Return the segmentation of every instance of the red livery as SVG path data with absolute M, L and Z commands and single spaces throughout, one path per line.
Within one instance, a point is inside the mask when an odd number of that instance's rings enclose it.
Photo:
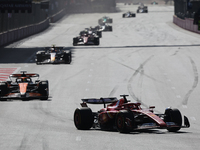
M 175 109 L 167 108 L 163 114 L 156 114 L 153 110 L 154 106 L 152 106 L 147 109 L 142 109 L 140 103 L 131 103 L 126 97 L 129 95 L 120 95 L 124 98 L 118 99 L 114 97 L 110 98 L 102 98 L 98 99 L 94 98 L 86 99 L 82 99 L 83 103 L 81 103 L 82 108 L 77 108 L 74 113 L 74 123 L 77 129 L 82 130 L 93 128 L 100 128 L 104 130 L 116 129 L 120 132 L 130 132 L 135 130 L 144 129 L 152 129 L 156 128 L 161 129 L 166 129 L 170 132 L 178 132 L 182 127 L 186 128 L 191 127 L 188 118 L 184 115 L 184 126 L 182 126 L 182 116 L 179 110 Z M 104 104 L 104 108 L 103 108 L 97 112 L 93 112 L 86 104 Z

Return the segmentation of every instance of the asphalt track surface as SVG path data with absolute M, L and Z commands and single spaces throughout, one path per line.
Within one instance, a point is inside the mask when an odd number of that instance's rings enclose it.
M 199 149 L 200 133 L 200 88 L 199 84 L 200 56 L 200 35 L 181 29 L 172 23 L 174 6 L 149 6 L 149 13 L 145 14 L 136 14 L 136 18 L 122 18 L 122 13 L 130 10 L 136 12 L 137 6 L 130 6 L 118 5 L 121 12 L 106 14 L 102 13 L 88 14 L 72 14 L 65 17 L 57 23 L 51 24 L 50 28 L 43 32 L 12 44 L 0 49 L 0 68 L 15 68 L 13 72 L 18 72 L 21 70 L 40 74 L 40 79 L 49 80 L 50 86 L 50 97 L 48 101 L 32 100 L 34 101 L 26 101 L 16 100 L 4 102 L 0 102 L 0 149 L 9 150 L 75 150 L 79 149 L 116 150 L 140 149 L 145 150 L 157 150 L 180 149 L 184 150 L 193 149 Z M 92 129 L 91 130 L 81 131 L 76 129 L 73 122 L 73 114 L 75 109 L 80 106 L 81 99 L 94 97 L 98 98 L 103 97 L 119 97 L 120 94 L 130 94 L 129 99 L 133 102 L 141 102 L 143 108 L 153 105 L 155 105 L 155 112 L 163 113 L 166 107 L 178 108 L 184 116 L 185 114 L 189 119 L 192 126 L 188 129 L 182 129 L 176 133 L 171 133 L 164 129 L 158 129 L 139 132 L 133 132 L 129 134 L 121 134 L 115 131 L 111 132 Z M 72 47 L 72 40 L 80 31 L 87 27 L 97 25 L 97 20 L 105 15 L 110 16 L 113 20 L 113 32 L 104 32 L 99 46 L 86 46 Z M 36 65 L 34 61 L 35 53 L 41 47 L 53 45 L 70 47 L 73 52 L 72 64 L 50 65 Z M 104 106 L 95 106 L 89 105 L 95 111 Z

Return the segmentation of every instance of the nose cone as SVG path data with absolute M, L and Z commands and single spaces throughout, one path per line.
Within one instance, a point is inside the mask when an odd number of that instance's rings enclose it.
M 28 83 L 19 83 L 19 87 L 21 96 L 25 96 L 26 94 Z

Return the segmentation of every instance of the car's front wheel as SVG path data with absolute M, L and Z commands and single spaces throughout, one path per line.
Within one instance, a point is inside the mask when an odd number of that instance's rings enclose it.
M 182 125 L 182 116 L 179 110 L 177 109 L 169 109 L 171 108 L 165 110 L 165 116 L 164 121 L 167 122 L 173 122 L 179 127 L 172 127 L 166 129 L 170 132 L 176 132 L 180 130 Z

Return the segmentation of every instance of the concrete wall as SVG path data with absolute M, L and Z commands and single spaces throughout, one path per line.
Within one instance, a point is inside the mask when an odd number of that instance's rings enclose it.
M 18 28 L 4 32 L 0 33 L 0 46 L 4 46 L 11 43 L 22 39 L 32 35 L 40 32 L 48 28 L 50 22 L 54 22 L 58 20 L 63 17 L 66 13 L 66 11 L 65 9 L 61 10 L 61 11 L 39 23 L 26 26 L 19 28 Z
M 198 29 L 198 25 L 194 25 L 193 23 L 193 19 L 191 18 L 185 18 L 185 20 L 181 19 L 174 15 L 173 18 L 173 23 L 182 28 L 196 33 L 200 34 L 200 31 Z

